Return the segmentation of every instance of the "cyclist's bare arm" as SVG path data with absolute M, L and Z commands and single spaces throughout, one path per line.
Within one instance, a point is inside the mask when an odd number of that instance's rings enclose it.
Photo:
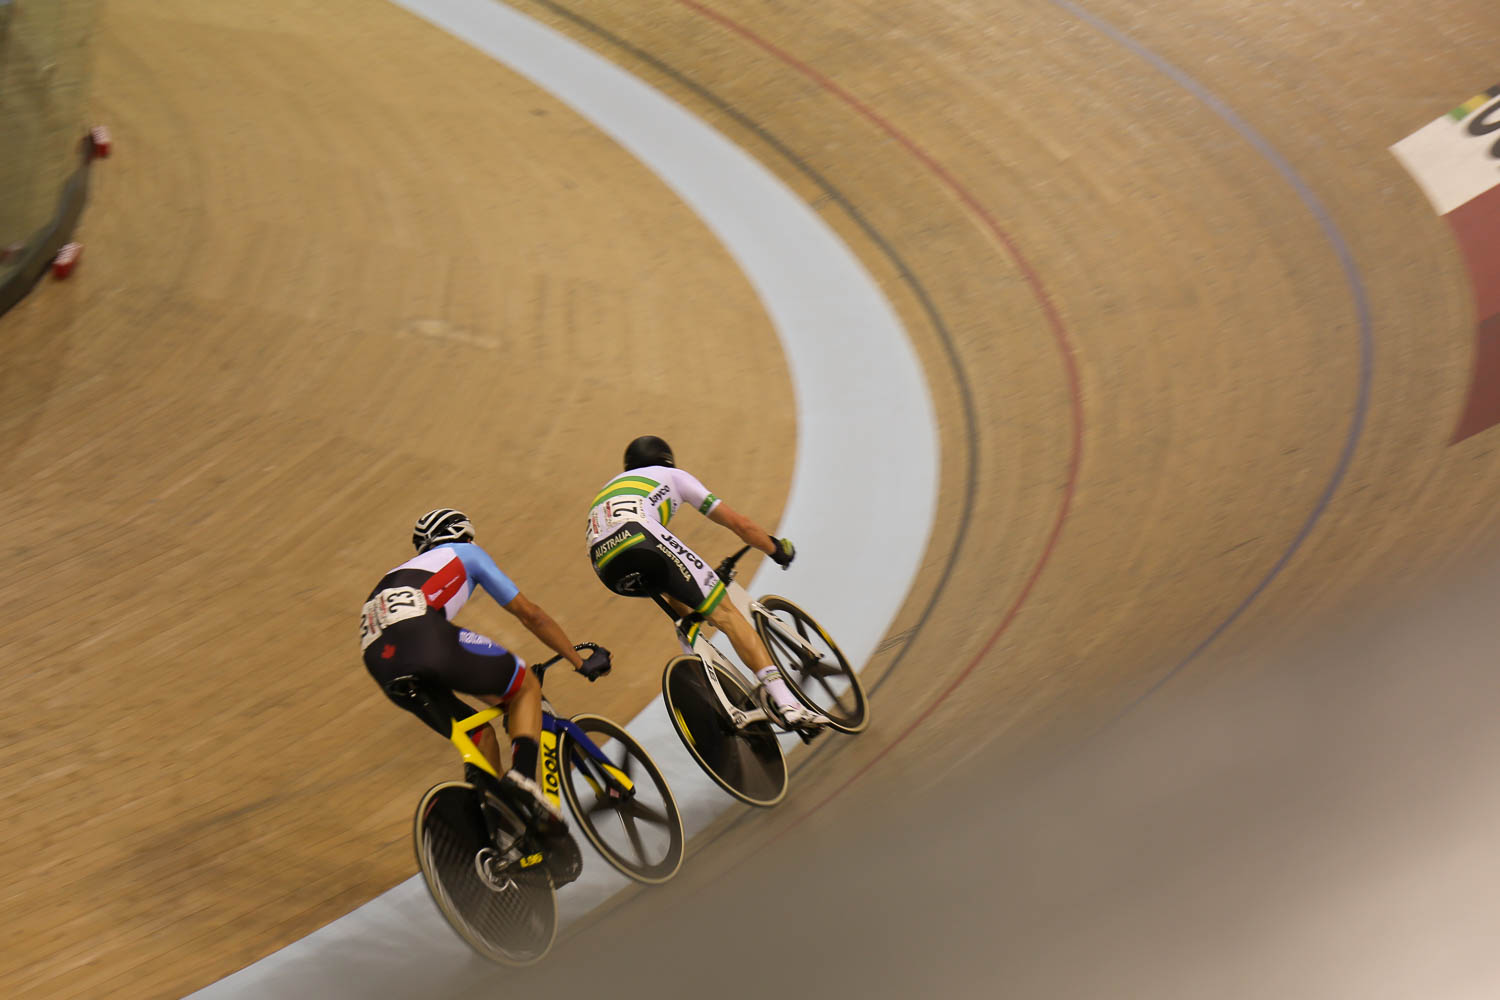
M 546 611 L 519 592 L 510 603 L 502 606 L 513 615 L 537 638 L 568 661 L 576 670 L 584 663 L 568 636 Z
M 708 515 L 710 520 L 730 530 L 746 543 L 766 554 L 773 554 L 776 550 L 775 544 L 769 534 L 751 519 L 731 508 L 729 504 L 721 499 Z

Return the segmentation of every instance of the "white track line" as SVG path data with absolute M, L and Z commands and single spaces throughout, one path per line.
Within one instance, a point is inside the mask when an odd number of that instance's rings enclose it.
M 806 605 L 838 640 L 852 663 L 864 665 L 899 609 L 920 564 L 935 514 L 938 473 L 936 418 L 918 359 L 894 311 L 856 258 L 814 211 L 748 154 L 669 98 L 587 48 L 493 0 L 391 0 L 496 59 L 548 91 L 625 147 L 676 192 L 716 234 L 753 284 L 780 338 L 792 377 L 798 417 L 797 457 L 781 530 L 800 544 L 795 568 L 783 574 L 767 563 L 749 586 L 752 593 L 777 592 Z M 495 968 L 474 956 L 439 917 L 417 876 L 272 956 L 192 995 L 215 1000 L 232 997 L 444 997 L 495 982 Z M 699 771 L 673 733 L 658 699 L 626 726 L 667 773 L 690 837 L 734 803 Z M 585 875 L 558 895 L 565 921 L 575 919 L 629 884 L 585 845 Z

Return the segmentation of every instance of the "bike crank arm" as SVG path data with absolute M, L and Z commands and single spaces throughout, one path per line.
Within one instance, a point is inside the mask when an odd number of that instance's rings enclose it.
M 772 717 L 766 710 L 757 708 L 748 712 L 730 706 L 729 711 L 730 720 L 736 729 L 744 729 L 751 725 L 761 722 L 770 722 L 780 727 L 779 721 Z

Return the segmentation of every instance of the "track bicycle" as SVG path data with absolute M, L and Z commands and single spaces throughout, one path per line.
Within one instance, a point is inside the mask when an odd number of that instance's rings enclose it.
M 713 645 L 705 616 L 697 611 L 681 617 L 661 595 L 652 593 L 657 604 L 673 618 L 685 653 L 668 661 L 663 673 L 663 696 L 672 725 L 696 762 L 725 792 L 750 805 L 764 807 L 776 805 L 785 795 L 789 776 L 777 732 L 793 731 L 809 743 L 819 730 L 787 729 L 769 708 L 760 682 L 747 683 L 744 673 Z M 856 735 L 868 725 L 868 700 L 858 677 L 835 642 L 814 619 L 794 603 L 776 595 L 754 600 L 733 580 L 737 561 L 750 550 L 748 544 L 716 567 L 729 598 L 751 622 L 796 699 L 827 717 L 829 729 Z
M 434 689 L 416 677 L 402 676 L 387 685 L 395 697 L 414 699 L 423 714 L 449 729 L 450 739 L 464 761 L 465 780 L 441 782 L 424 793 L 415 815 L 413 837 L 419 868 L 437 908 L 458 934 L 483 957 L 506 965 L 526 965 L 540 960 L 550 949 L 558 926 L 555 889 L 577 878 L 583 857 L 571 835 L 548 839 L 529 829 L 527 804 L 517 804 L 469 733 L 500 716 L 505 708 L 495 705 L 458 720 L 432 699 Z M 654 885 L 672 878 L 682 863 L 685 841 L 680 813 L 665 778 L 645 750 L 617 724 L 591 713 L 561 719 L 544 696 L 542 733 L 539 742 L 539 787 L 555 807 L 563 799 L 587 839 L 612 866 L 636 881 Z M 540 681 L 561 656 L 529 667 Z M 581 644 L 579 651 L 596 649 L 592 644 Z

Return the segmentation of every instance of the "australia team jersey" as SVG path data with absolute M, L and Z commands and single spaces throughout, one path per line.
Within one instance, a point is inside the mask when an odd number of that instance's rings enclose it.
M 628 521 L 653 521 L 665 527 L 680 506 L 686 504 L 706 516 L 719 504 L 720 498 L 708 491 L 700 481 L 685 471 L 665 466 L 648 466 L 631 470 L 615 477 L 602 488 L 593 500 L 588 522 L 587 537 L 590 545 Z

